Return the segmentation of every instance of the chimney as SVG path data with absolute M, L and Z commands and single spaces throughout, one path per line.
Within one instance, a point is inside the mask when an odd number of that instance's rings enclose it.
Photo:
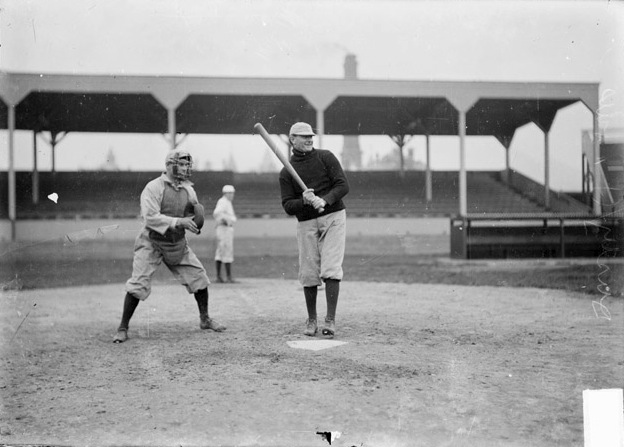
M 362 157 L 358 135 L 344 135 L 343 151 L 342 155 L 343 167 L 346 170 L 358 170 L 362 168 Z M 357 65 L 356 56 L 353 54 L 347 54 L 344 63 L 344 79 L 351 80 L 357 79 Z
M 344 79 L 357 79 L 357 65 L 356 56 L 353 54 L 347 54 L 345 58 L 344 67 Z

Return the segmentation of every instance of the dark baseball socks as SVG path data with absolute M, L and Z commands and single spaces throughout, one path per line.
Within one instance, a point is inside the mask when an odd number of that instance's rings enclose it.
M 129 293 L 126 293 L 123 310 L 122 319 L 118 330 L 127 330 L 129 326 L 129 323 L 140 301 Z M 200 315 L 208 315 L 208 289 L 205 288 L 195 293 L 194 295 L 198 305 Z
M 222 262 L 220 261 L 215 261 L 216 271 L 216 280 L 218 283 L 222 283 L 224 282 L 221 276 L 221 268 Z
M 225 263 L 221 261 L 215 261 L 217 277 L 216 281 L 219 283 L 228 282 L 232 283 L 234 280 L 232 276 L 231 269 L 231 263 Z M 226 275 L 226 281 L 224 281 L 221 275 L 221 269 L 222 263 L 225 267 Z
M 335 319 L 340 286 L 340 280 L 328 279 L 325 282 L 325 287 L 327 306 L 326 320 L 334 321 Z M 304 293 L 308 315 L 308 318 L 315 320 L 317 319 L 316 307 L 318 287 L 316 286 L 309 287 L 304 287 Z
M 309 287 L 304 287 L 304 293 L 308 315 L 308 319 L 312 320 L 316 320 L 317 318 L 316 310 L 317 294 L 318 289 L 317 286 L 313 286 Z
M 197 302 L 200 316 L 200 329 L 209 329 L 217 332 L 221 332 L 227 329 L 225 326 L 221 325 L 214 320 L 209 318 L 208 311 L 208 289 L 204 288 L 194 293 L 195 298 Z
M 231 271 L 231 263 L 224 263 L 226 272 L 226 281 L 230 283 L 234 282 Z
M 135 297 L 129 293 L 126 293 L 124 301 L 123 311 L 122 318 L 120 325 L 118 329 L 121 330 L 127 330 L 129 326 L 130 319 L 131 319 L 140 301 L 140 300 Z
M 195 298 L 197 302 L 198 307 L 200 316 L 204 316 L 208 317 L 208 289 L 204 288 L 194 293 Z
M 340 281 L 333 279 L 326 279 L 325 283 L 327 307 L 326 321 L 334 321 L 335 319 L 340 286 Z

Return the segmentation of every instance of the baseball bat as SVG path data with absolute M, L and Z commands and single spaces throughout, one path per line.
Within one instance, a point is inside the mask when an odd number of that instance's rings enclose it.
M 282 164 L 295 180 L 298 184 L 304 190 L 308 189 L 304 182 L 295 170 L 290 163 L 288 159 L 280 150 L 272 139 L 269 134 L 261 123 L 256 123 L 254 126 L 254 130 L 258 132 L 263 139 Z M 319 208 L 318 211 L 323 212 L 325 208 Z

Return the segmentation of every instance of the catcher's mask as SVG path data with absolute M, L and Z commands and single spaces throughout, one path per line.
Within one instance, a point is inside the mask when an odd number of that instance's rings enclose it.
M 171 165 L 171 174 L 173 178 L 179 181 L 187 180 L 192 176 L 193 161 L 192 157 L 186 150 L 173 150 L 168 153 L 166 159 L 166 166 L 168 169 Z

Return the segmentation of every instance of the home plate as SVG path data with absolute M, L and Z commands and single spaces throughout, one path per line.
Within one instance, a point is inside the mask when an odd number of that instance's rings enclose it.
M 308 350 L 317 351 L 330 348 L 346 344 L 348 342 L 329 340 L 317 340 L 301 341 L 288 341 L 287 343 L 291 348 Z

